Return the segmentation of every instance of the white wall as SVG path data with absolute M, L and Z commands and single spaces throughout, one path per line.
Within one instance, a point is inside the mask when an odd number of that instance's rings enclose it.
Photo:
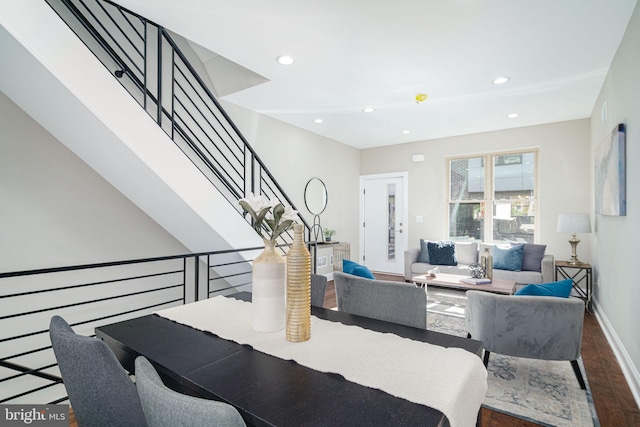
M 638 79 L 640 72 L 640 6 L 636 6 L 623 40 L 613 61 L 601 92 L 595 105 L 591 119 L 591 155 L 617 124 L 624 123 L 627 127 L 626 183 L 627 187 L 627 215 L 620 217 L 596 215 L 593 257 L 596 281 L 595 292 L 597 303 L 597 313 L 609 336 L 627 377 L 633 378 L 632 387 L 636 400 L 640 403 L 640 336 L 638 303 L 640 299 L 637 259 L 640 239 L 640 170 L 638 166 L 640 157 L 640 83 Z M 607 118 L 602 120 L 602 105 L 607 102 Z
M 538 243 L 547 244 L 547 253 L 553 254 L 556 259 L 567 260 L 570 255 L 569 235 L 555 232 L 559 212 L 590 212 L 590 181 L 591 167 L 589 149 L 589 119 L 556 123 L 418 142 L 363 150 L 361 154 L 361 174 L 368 174 L 409 171 L 409 247 L 418 247 L 420 238 L 447 239 L 447 209 L 446 202 L 447 180 L 447 157 L 527 149 L 539 149 L 538 189 L 539 203 Z M 580 259 L 586 262 L 590 261 L 590 235 L 581 235 L 578 253 Z M 412 163 L 413 154 L 424 154 L 424 162 Z M 424 222 L 416 223 L 416 216 L 424 216 Z
M 328 204 L 326 209 L 321 215 L 322 228 L 333 228 L 337 233 L 331 240 L 351 243 L 351 259 L 358 259 L 358 250 L 359 168 L 360 150 L 312 133 L 261 114 L 256 113 L 223 101 L 223 106 L 248 141 L 308 222 L 312 222 L 313 217 L 304 204 L 304 189 L 310 178 L 317 177 L 324 181 L 328 194 Z
M 17 106 L 4 94 L 0 92 L 0 201 L 0 271 L 4 272 L 35 268 L 40 268 L 188 253 L 186 248 Z

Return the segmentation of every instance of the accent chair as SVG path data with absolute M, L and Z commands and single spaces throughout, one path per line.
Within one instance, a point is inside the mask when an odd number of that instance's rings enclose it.
M 325 276 L 316 274 L 311 274 L 311 306 L 323 307 L 326 290 L 327 283 L 327 279 Z
M 470 337 L 484 342 L 484 364 L 487 368 L 491 351 L 511 356 L 547 360 L 570 361 L 577 379 L 582 389 L 586 388 L 577 360 L 580 356 L 585 307 L 584 302 L 578 299 L 548 296 L 510 295 L 500 295 L 487 292 L 470 290 L 466 292 L 467 302 L 465 313 L 466 326 Z
M 333 274 L 336 293 L 337 307 L 339 311 L 419 328 L 426 329 L 426 290 L 404 282 L 399 282 L 369 279 L 337 271 Z

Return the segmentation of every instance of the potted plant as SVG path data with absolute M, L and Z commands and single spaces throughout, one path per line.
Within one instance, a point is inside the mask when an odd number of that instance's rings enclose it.
M 323 232 L 325 239 L 325 241 L 331 241 L 331 237 L 336 234 L 336 231 L 332 229 L 326 228 L 324 228 Z

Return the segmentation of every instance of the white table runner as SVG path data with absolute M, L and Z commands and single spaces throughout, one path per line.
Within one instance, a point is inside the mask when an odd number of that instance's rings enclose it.
M 261 352 L 287 360 L 294 360 L 299 364 L 319 371 L 339 374 L 351 382 L 382 390 L 392 395 L 437 409 L 446 415 L 452 427 L 474 426 L 479 409 L 487 390 L 487 372 L 478 356 L 457 348 L 447 348 L 408 339 L 392 334 L 373 331 L 358 327 L 311 317 L 311 340 L 301 343 L 286 342 L 284 331 L 269 333 L 257 332 L 251 329 L 251 303 L 221 296 L 205 300 L 155 312 L 160 316 L 197 329 L 210 332 L 222 338 L 248 345 Z

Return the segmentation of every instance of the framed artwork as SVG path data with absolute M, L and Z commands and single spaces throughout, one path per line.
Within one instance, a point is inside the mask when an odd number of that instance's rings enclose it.
M 617 216 L 626 216 L 626 139 L 625 124 L 619 124 L 612 131 L 596 149 L 594 154 L 595 166 L 595 210 L 596 214 Z
M 316 267 L 319 268 L 325 267 L 328 265 L 327 262 L 328 261 L 327 256 L 320 256 L 322 257 L 318 257 L 316 263 Z

